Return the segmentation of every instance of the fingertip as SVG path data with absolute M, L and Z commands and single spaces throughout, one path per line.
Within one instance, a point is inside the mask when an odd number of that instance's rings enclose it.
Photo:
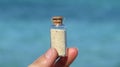
M 68 48 L 68 52 L 67 50 L 68 54 L 67 52 L 68 58 L 68 60 L 66 64 L 69 66 L 75 59 L 77 57 L 78 53 L 78 48 L 73 48 L 75 47 L 71 48 Z
M 45 57 L 48 59 L 51 59 L 52 56 L 53 58 L 57 56 L 57 50 L 56 52 L 55 48 L 51 48 L 45 53 Z
M 78 54 L 78 48 L 72 47 L 74 48 L 69 48 L 67 49 L 67 53 L 68 57 L 70 53 L 72 55 L 73 53 L 76 57 Z
M 56 50 L 54 48 L 50 48 L 46 53 L 41 56 L 35 61 L 30 65 L 28 66 L 31 67 L 50 67 L 55 61 L 58 55 Z
M 50 48 L 44 55 L 46 59 L 45 61 L 47 61 L 47 66 L 48 64 L 51 65 L 54 63 L 58 56 L 58 54 L 55 48 Z
M 70 48 L 72 54 L 73 53 L 76 55 L 78 55 L 78 48 L 73 47 L 75 48 Z

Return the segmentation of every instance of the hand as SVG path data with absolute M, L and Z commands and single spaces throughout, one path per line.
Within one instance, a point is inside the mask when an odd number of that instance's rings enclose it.
M 73 62 L 76 57 L 78 53 L 78 52 L 77 48 L 67 48 L 67 56 L 65 57 L 58 57 L 57 51 L 53 48 L 50 48 L 46 53 L 41 56 L 35 61 L 30 65 L 28 66 L 31 67 L 69 67 L 72 62 Z

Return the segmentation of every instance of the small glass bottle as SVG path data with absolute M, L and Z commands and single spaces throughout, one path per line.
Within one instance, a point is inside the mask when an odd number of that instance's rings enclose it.
M 52 21 L 53 23 L 50 30 L 51 36 L 51 48 L 55 48 L 57 51 L 59 56 L 66 56 L 66 30 L 62 22 L 63 20 L 64 19 L 60 16 L 56 16 L 52 18 Z

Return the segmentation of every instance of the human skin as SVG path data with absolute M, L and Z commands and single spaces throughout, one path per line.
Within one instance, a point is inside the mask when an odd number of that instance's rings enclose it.
M 78 52 L 77 48 L 67 48 L 67 55 L 64 57 L 59 57 L 57 52 L 54 48 L 50 48 L 46 53 L 41 56 L 31 64 L 27 67 L 69 67 L 72 62 L 74 61 L 78 54 Z

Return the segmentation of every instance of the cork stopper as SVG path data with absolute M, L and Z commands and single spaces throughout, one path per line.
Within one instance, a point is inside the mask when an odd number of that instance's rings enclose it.
M 61 16 L 54 16 L 52 19 L 53 24 L 57 26 L 59 25 L 63 25 L 62 24 L 63 17 Z

